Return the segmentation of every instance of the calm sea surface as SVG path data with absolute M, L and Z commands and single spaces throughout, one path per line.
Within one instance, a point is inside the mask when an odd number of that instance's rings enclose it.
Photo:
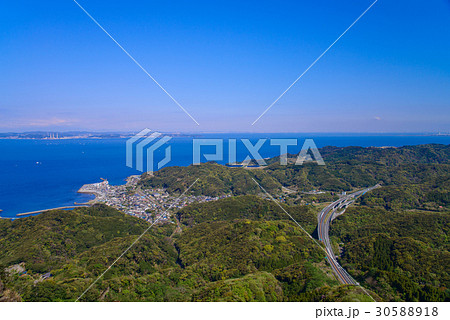
M 75 204 L 73 202 L 84 202 L 92 198 L 87 195 L 78 194 L 77 191 L 83 184 L 99 182 L 101 178 L 107 178 L 111 184 L 122 184 L 127 176 L 141 173 L 125 166 L 125 139 L 112 139 L 90 140 L 81 139 L 79 140 L 0 140 L 0 208 L 2 217 L 13 217 L 18 213 Z M 299 152 L 305 138 L 312 138 L 318 147 L 331 145 L 336 146 L 395 146 L 414 145 L 430 143 L 450 144 L 450 136 L 386 136 L 373 135 L 359 136 L 354 135 L 286 134 L 207 134 L 195 138 L 216 138 L 233 139 L 248 138 L 254 143 L 260 138 L 299 138 L 299 146 L 287 149 L 291 153 Z M 175 137 L 169 142 L 172 150 L 172 160 L 168 165 L 186 166 L 192 163 L 192 137 Z M 279 154 L 279 147 L 270 145 L 267 140 L 260 150 L 261 157 L 271 157 Z M 242 161 L 248 154 L 244 146 L 238 142 L 237 155 L 237 160 Z M 217 162 L 228 163 L 228 146 L 225 139 L 224 148 L 225 160 Z M 213 149 L 204 148 L 204 153 L 213 153 Z

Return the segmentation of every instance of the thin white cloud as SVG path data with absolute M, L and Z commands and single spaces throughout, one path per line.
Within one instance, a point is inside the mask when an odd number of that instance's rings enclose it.
M 18 118 L 1 119 L 0 116 L 1 121 L 0 128 L 8 129 L 33 130 L 33 128 L 60 127 L 70 127 L 79 123 L 79 119 L 63 118 L 58 117 L 44 118 L 25 118 L 27 119 L 22 118 L 16 119 Z
M 66 119 L 54 117 L 46 119 L 34 119 L 27 121 L 29 122 L 24 124 L 28 126 L 38 127 L 57 126 L 61 126 L 72 125 L 78 121 L 74 119 Z

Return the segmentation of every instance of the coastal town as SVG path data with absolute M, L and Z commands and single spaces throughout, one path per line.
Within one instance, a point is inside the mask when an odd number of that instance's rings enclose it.
M 223 195 L 218 197 L 186 195 L 174 195 L 170 194 L 164 189 L 149 189 L 143 188 L 139 185 L 140 177 L 138 174 L 127 178 L 125 185 L 110 185 L 106 179 L 102 179 L 102 182 L 83 185 L 78 192 L 95 195 L 95 198 L 87 203 L 91 205 L 101 203 L 112 207 L 126 214 L 140 218 L 150 222 L 168 222 L 173 211 L 184 207 L 192 203 L 199 203 L 217 200 L 232 196 L 230 195 Z

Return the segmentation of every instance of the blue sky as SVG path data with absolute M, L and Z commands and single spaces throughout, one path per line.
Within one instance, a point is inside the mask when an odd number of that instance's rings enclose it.
M 112 1 L 82 0 L 78 1 L 151 75 L 187 109 L 198 122 L 198 126 L 141 70 L 120 49 L 72 0 L 44 1 L 2 1 L 0 3 L 0 131 L 16 131 L 47 130 L 136 131 L 146 127 L 159 131 L 244 132 L 427 132 L 450 131 L 450 4 L 449 0 L 407 1 L 379 0 L 373 7 L 298 83 L 253 126 L 253 121 L 374 1 L 366 0 L 270 1 Z

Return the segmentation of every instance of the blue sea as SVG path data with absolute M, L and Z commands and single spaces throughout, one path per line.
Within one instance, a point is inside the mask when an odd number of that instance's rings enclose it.
M 98 182 L 103 178 L 108 179 L 111 184 L 123 184 L 126 177 L 140 172 L 125 165 L 125 147 L 126 139 L 104 139 L 50 140 L 16 140 L 2 139 L 0 143 L 1 152 L 0 167 L 0 210 L 0 217 L 15 217 L 17 213 L 39 210 L 85 202 L 92 197 L 88 195 L 78 194 L 77 190 L 84 184 Z M 194 136 L 198 139 L 208 139 L 212 138 L 225 139 L 224 146 L 224 161 L 217 161 L 222 164 L 228 163 L 228 148 L 227 139 L 247 138 L 254 144 L 259 138 L 296 138 L 299 142 L 297 147 L 289 147 L 289 153 L 298 153 L 302 147 L 304 139 L 313 139 L 318 147 L 331 146 L 395 146 L 414 145 L 430 143 L 450 144 L 450 136 L 389 135 L 315 134 L 204 134 Z M 171 139 L 168 143 L 171 147 L 172 153 L 172 159 L 167 166 L 184 166 L 192 164 L 192 137 L 178 136 Z M 262 157 L 270 157 L 279 155 L 279 146 L 271 146 L 267 140 L 259 151 Z M 249 154 L 244 146 L 238 142 L 237 155 L 237 161 L 242 161 Z M 213 153 L 214 149 L 205 148 L 204 153 Z

